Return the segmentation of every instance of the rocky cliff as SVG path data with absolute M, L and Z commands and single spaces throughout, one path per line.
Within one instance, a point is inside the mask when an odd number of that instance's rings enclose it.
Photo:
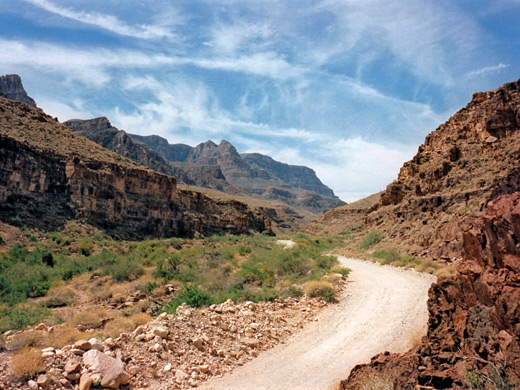
M 296 166 L 283 163 L 277 161 L 268 156 L 257 153 L 240 154 L 240 156 L 254 169 L 267 172 L 270 176 L 278 179 L 288 184 L 292 187 L 297 189 L 306 190 L 330 197 L 336 197 L 333 191 L 322 183 L 316 175 L 316 171 L 304 166 Z
M 149 170 L 80 136 L 41 111 L 8 99 L 0 98 L 0 220 L 17 226 L 30 226 L 46 229 L 58 228 L 68 219 L 82 219 L 117 236 L 133 238 L 149 236 L 191 236 L 196 233 L 209 234 L 226 232 L 233 233 L 245 233 L 249 231 L 270 231 L 270 220 L 259 209 L 252 209 L 240 202 L 214 200 L 201 193 L 177 189 L 175 178 Z
M 341 384 L 343 389 L 362 389 L 369 380 L 387 388 L 400 389 L 511 389 L 520 383 L 520 327 L 518 321 L 520 317 L 520 248 L 519 243 L 520 227 L 520 176 L 517 172 L 513 179 L 515 186 L 510 186 L 511 180 L 504 181 L 494 189 L 499 193 L 505 187 L 509 194 L 492 197 L 487 205 L 485 214 L 473 220 L 469 229 L 464 232 L 462 245 L 464 259 L 458 267 L 459 275 L 442 279 L 430 289 L 428 304 L 429 313 L 428 334 L 416 349 L 405 354 L 395 355 L 384 353 L 373 358 L 371 364 L 356 367 L 349 378 Z
M 263 199 L 280 201 L 296 208 L 314 213 L 318 213 L 343 204 L 334 194 L 332 190 L 321 183 L 312 169 L 280 163 L 267 156 L 259 154 L 248 154 L 240 155 L 232 144 L 224 140 L 218 145 L 211 141 L 204 142 L 194 147 L 182 144 L 169 144 L 167 140 L 158 136 L 141 136 L 129 134 L 112 126 L 105 117 L 88 120 L 71 120 L 63 123 L 73 130 L 99 144 L 122 155 L 162 173 L 173 175 L 182 183 L 213 189 L 236 195 L 248 195 Z
M 36 103 L 32 98 L 28 96 L 23 86 L 22 81 L 20 75 L 13 74 L 9 75 L 0 76 L 0 96 L 2 96 L 14 100 L 27 104 L 32 107 L 37 108 Z
M 387 187 L 377 205 L 366 212 L 364 226 L 378 229 L 386 235 L 383 245 L 396 247 L 413 255 L 439 260 L 450 261 L 461 258 L 463 233 L 468 222 L 474 217 L 481 215 L 486 209 L 486 202 L 496 184 L 518 168 L 520 153 L 520 80 L 506 85 L 493 91 L 475 94 L 471 102 L 428 136 L 412 160 L 404 164 L 397 179 Z M 307 231 L 317 233 L 329 229 L 329 224 L 341 229 L 342 224 L 350 224 L 346 218 L 331 211 L 318 221 L 308 226 Z
M 138 140 L 146 137 L 140 137 L 127 134 L 125 131 L 118 129 L 111 124 L 108 119 L 103 117 L 87 120 L 71 120 L 64 122 L 65 125 L 79 134 L 97 143 L 106 148 L 158 172 L 176 177 L 179 182 L 184 184 L 210 188 L 235 194 L 241 193 L 241 191 L 231 186 L 226 180 L 222 172 L 218 166 L 198 165 L 180 162 L 172 162 L 167 160 L 145 143 Z M 161 137 L 149 138 L 155 141 L 154 145 L 165 146 L 155 138 L 163 140 Z
M 265 199 L 281 201 L 298 209 L 302 209 L 314 213 L 318 213 L 345 204 L 334 195 L 334 193 L 319 180 L 311 169 L 304 167 L 291 166 L 287 164 L 280 163 L 267 156 L 257 154 L 249 155 L 240 155 L 232 144 L 224 140 L 218 145 L 211 141 L 200 144 L 191 151 L 187 158 L 188 162 L 198 164 L 215 165 L 220 167 L 228 182 L 253 196 Z M 308 176 L 305 180 L 304 176 Z

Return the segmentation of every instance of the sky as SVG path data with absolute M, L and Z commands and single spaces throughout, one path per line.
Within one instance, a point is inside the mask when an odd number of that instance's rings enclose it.
M 19 74 L 29 95 L 49 114 L 64 120 L 107 116 L 113 125 L 130 133 L 163 136 L 171 143 L 197 144 L 208 140 L 232 142 L 240 153 L 255 152 L 266 154 L 280 161 L 314 168 L 319 178 L 347 203 L 382 190 L 397 177 L 400 167 L 415 154 L 424 137 L 470 101 L 474 92 L 491 90 L 520 77 L 520 0 L 399 0 L 310 0 L 306 1 L 242 0 L 0 0 L 0 74 Z

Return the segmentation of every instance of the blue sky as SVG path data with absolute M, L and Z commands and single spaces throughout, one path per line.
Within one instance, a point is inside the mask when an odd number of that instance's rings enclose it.
M 61 120 L 107 116 L 114 125 L 131 133 L 162 135 L 172 143 L 198 144 L 207 140 L 229 140 L 242 152 L 260 152 L 291 164 L 307 165 L 344 200 L 351 201 L 381 190 L 396 177 L 401 164 L 412 157 L 426 135 L 469 101 L 473 92 L 489 90 L 520 77 L 520 0 L 485 1 L 461 0 L 432 1 L 344 0 L 301 1 L 245 0 L 134 0 L 0 0 L 0 74 L 21 74 L 26 89 L 43 109 Z

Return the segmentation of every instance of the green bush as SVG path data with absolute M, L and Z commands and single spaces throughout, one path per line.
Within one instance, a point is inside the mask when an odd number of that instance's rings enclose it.
M 360 246 L 361 249 L 367 249 L 372 246 L 381 241 L 384 237 L 383 233 L 373 229 L 366 234 L 361 241 Z
M 394 249 L 389 249 L 391 250 L 379 250 L 375 252 L 374 251 L 373 257 L 375 258 L 382 259 L 382 264 L 390 264 L 401 260 L 401 256 L 398 251 Z
M 3 238 L 1 234 L 0 235 L 0 245 L 3 245 L 5 243 Z
M 0 332 L 4 332 L 13 329 L 22 329 L 28 326 L 43 322 L 51 317 L 51 313 L 49 309 L 41 307 L 25 304 L 20 304 L 13 307 L 8 306 L 4 307 L 0 307 Z
M 207 306 L 211 305 L 214 301 L 213 297 L 207 292 L 201 289 L 196 285 L 185 285 L 183 289 L 177 296 L 175 299 L 167 303 L 163 306 L 163 310 L 169 314 L 174 314 L 177 307 L 184 303 L 192 307 L 198 307 Z
M 104 267 L 105 273 L 111 275 L 113 280 L 118 283 L 135 280 L 144 274 L 144 269 L 138 264 L 130 259 L 126 257 L 122 257 L 115 262 Z

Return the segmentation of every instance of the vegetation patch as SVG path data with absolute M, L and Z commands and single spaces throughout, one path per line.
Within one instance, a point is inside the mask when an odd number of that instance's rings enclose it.
M 376 244 L 380 242 L 384 237 L 383 233 L 377 230 L 373 229 L 372 229 L 365 235 L 361 241 L 360 246 L 361 249 L 367 249 Z
M 36 375 L 44 370 L 44 365 L 41 351 L 37 349 L 29 348 L 20 351 L 14 355 L 12 360 L 10 364 L 10 369 L 12 374 L 17 378 L 26 380 L 35 377 Z

